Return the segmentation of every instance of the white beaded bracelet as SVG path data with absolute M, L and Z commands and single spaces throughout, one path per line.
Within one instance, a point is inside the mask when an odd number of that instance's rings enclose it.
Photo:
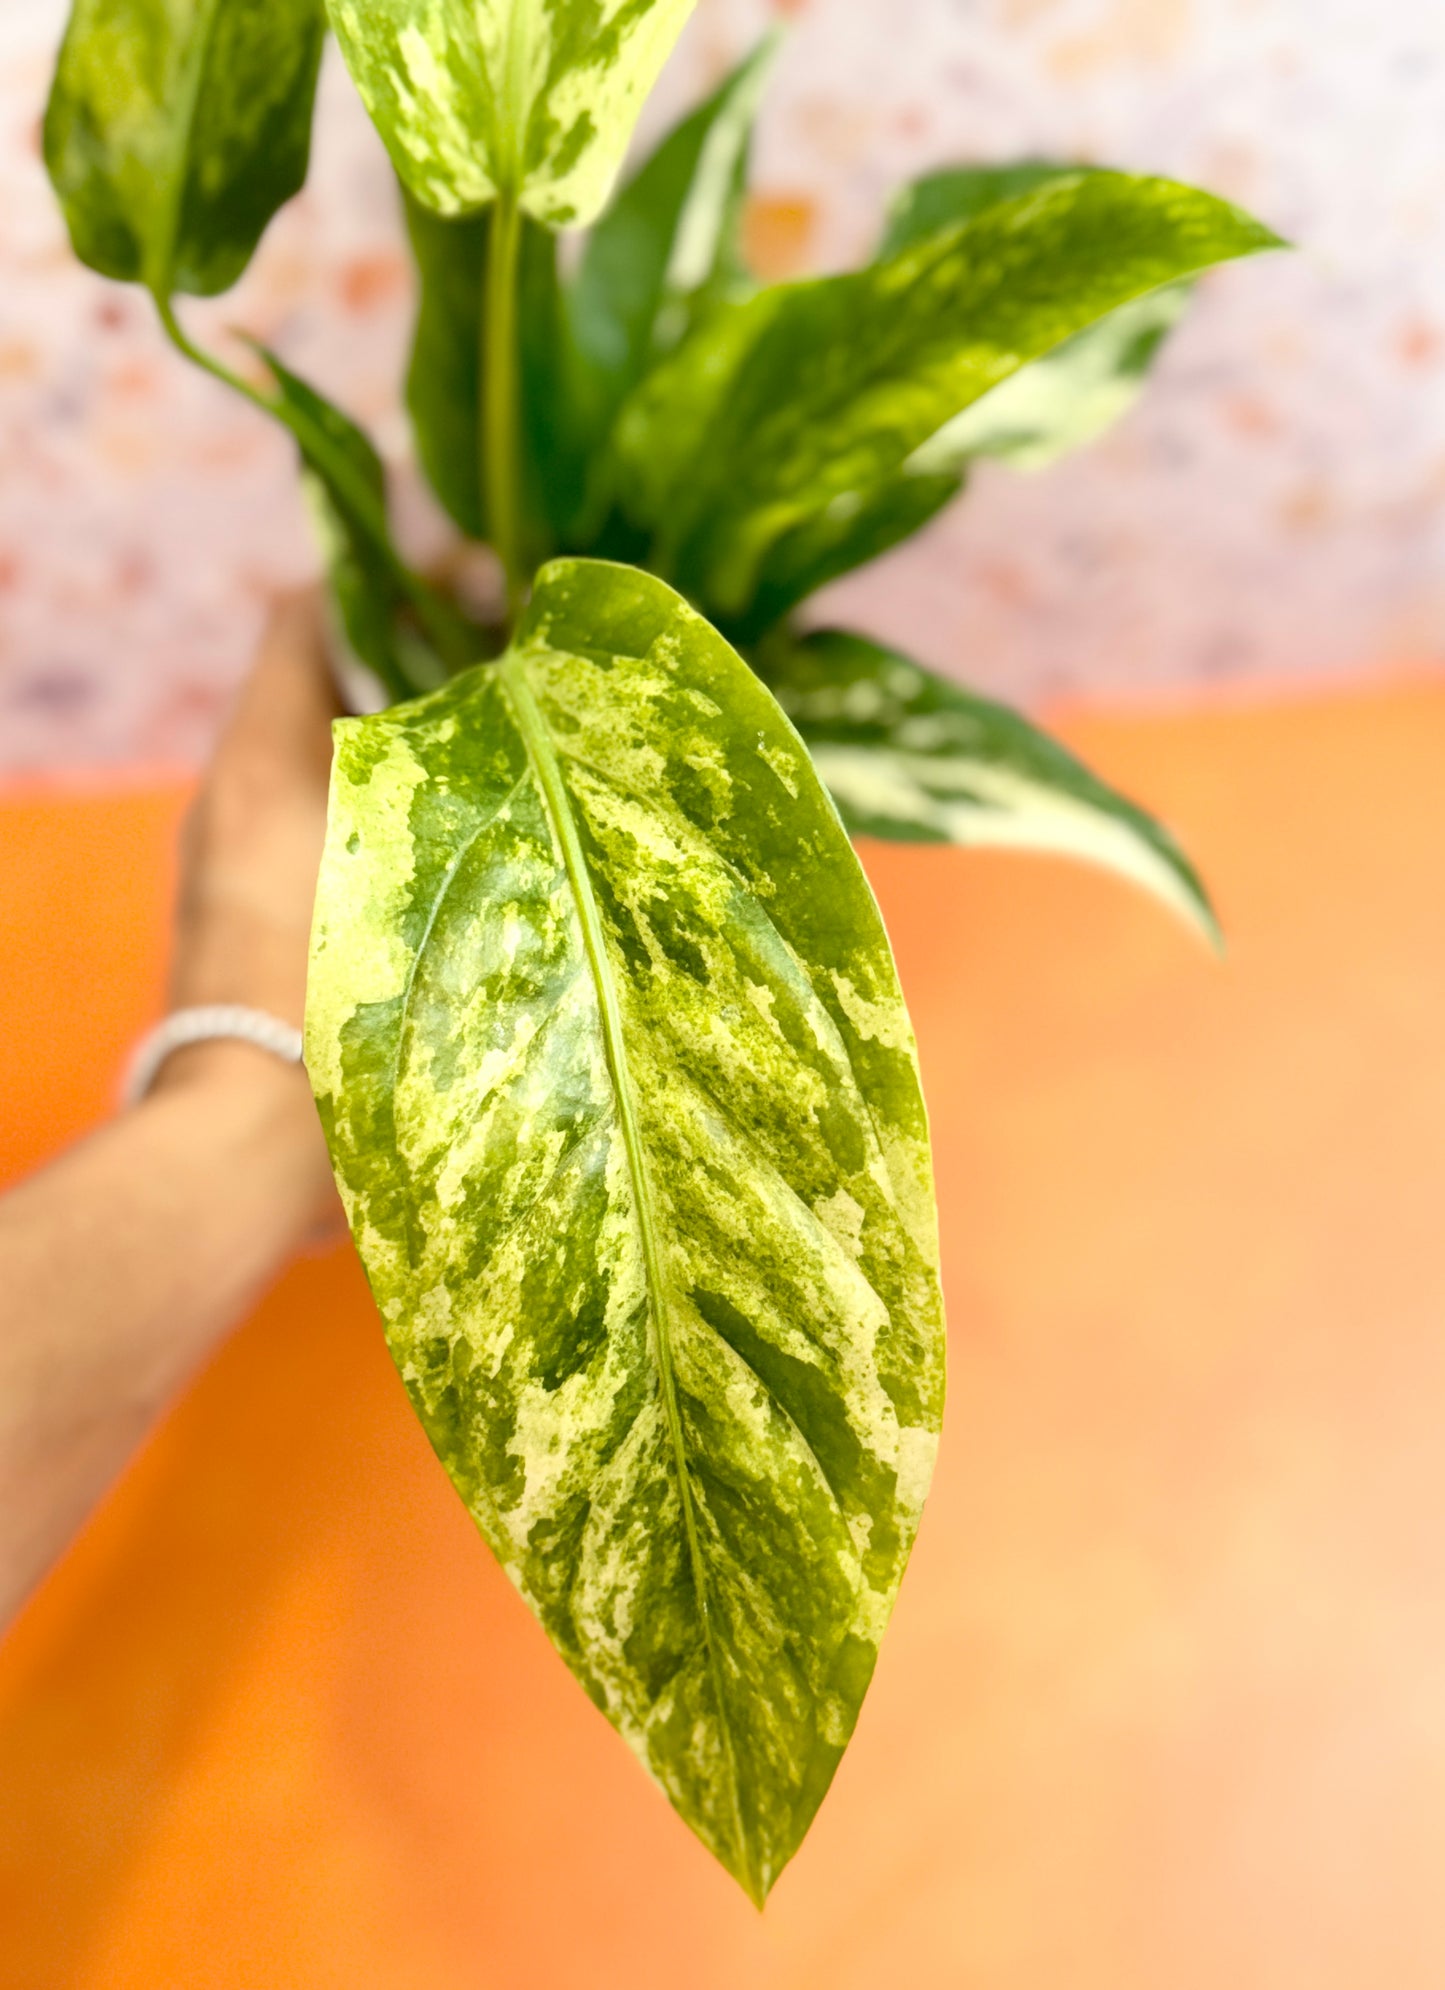
M 178 1049 L 206 1041 L 229 1039 L 245 1042 L 298 1066 L 304 1057 L 302 1031 L 266 1012 L 238 1005 L 213 1005 L 188 1008 L 173 1012 L 143 1038 L 133 1052 L 120 1093 L 123 1106 L 133 1106 L 145 1097 L 165 1060 Z

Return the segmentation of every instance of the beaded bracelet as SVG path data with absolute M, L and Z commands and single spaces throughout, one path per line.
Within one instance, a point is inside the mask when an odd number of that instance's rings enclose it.
M 132 1054 L 120 1093 L 123 1106 L 133 1106 L 146 1096 L 166 1059 L 179 1048 L 217 1039 L 237 1040 L 271 1053 L 288 1063 L 300 1065 L 303 1055 L 302 1031 L 266 1012 L 239 1005 L 214 1005 L 186 1008 L 172 1013 L 143 1037 Z

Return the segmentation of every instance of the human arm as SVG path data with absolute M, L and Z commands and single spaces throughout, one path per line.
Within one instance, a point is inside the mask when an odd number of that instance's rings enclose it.
M 0 1626 L 4 1625 L 68 1542 L 173 1395 L 297 1248 L 331 1217 L 335 1204 L 325 1152 L 304 1072 L 246 1044 L 216 1041 L 174 1053 L 147 1097 L 0 1201 Z M 275 617 L 187 826 L 171 994 L 174 1007 L 236 1002 L 300 1023 L 312 897 L 324 830 L 333 697 L 314 606 L 297 601 Z

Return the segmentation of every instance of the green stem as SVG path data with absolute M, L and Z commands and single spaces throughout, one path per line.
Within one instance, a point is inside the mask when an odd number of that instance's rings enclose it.
M 163 328 L 177 350 L 192 363 L 227 386 L 274 419 L 286 421 L 280 407 L 216 357 L 194 343 L 181 326 L 170 301 L 164 294 L 152 293 Z
M 436 652 L 453 671 L 475 660 L 473 647 L 461 621 L 452 615 L 435 591 L 400 558 L 391 542 L 383 507 L 327 434 L 296 409 L 262 392 L 190 338 L 180 323 L 168 296 L 152 293 L 162 325 L 176 349 L 200 369 L 232 389 L 260 411 L 282 424 L 358 525 L 408 601 Z
M 523 592 L 519 526 L 518 339 L 518 280 L 520 213 L 514 197 L 500 192 L 492 210 L 489 230 L 481 361 L 483 383 L 479 466 L 490 535 L 505 576 L 509 622 L 515 618 Z

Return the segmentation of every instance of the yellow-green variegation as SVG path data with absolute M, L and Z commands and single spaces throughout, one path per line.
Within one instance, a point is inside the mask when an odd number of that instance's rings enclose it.
M 936 675 L 896 650 L 842 631 L 819 631 L 801 638 L 778 633 L 762 646 L 757 666 L 798 729 L 851 832 L 880 838 L 1048 852 L 1099 866 L 1147 890 L 1218 945 L 1220 931 L 1198 873 L 1168 830 L 1091 773 L 1078 759 L 1016 712 Z
M 913 475 L 960 473 L 973 458 L 987 455 L 1024 471 L 1041 469 L 1104 432 L 1133 404 L 1163 343 L 1187 309 L 1191 288 L 1188 281 L 1164 286 L 1126 304 L 1019 371 L 949 421 L 915 452 L 908 465 Z M 948 168 L 911 183 L 894 202 L 877 256 L 884 260 L 944 229 L 976 218 L 989 208 L 1090 169 L 1072 165 L 1027 162 L 1013 166 Z
M 448 216 L 472 212 L 501 195 L 549 226 L 581 225 L 593 219 L 606 201 L 641 105 L 696 0 L 326 0 L 331 23 L 353 78 L 403 181 L 422 204 Z
M 74 0 L 45 119 L 44 160 L 62 203 L 73 244 L 82 260 L 109 277 L 144 284 L 163 300 L 178 292 L 208 295 L 223 291 L 239 278 L 272 214 L 302 186 L 307 170 L 313 100 L 324 31 L 320 0 Z
M 425 699 L 339 726 L 330 825 L 319 890 L 307 1022 L 307 1059 L 341 1188 L 399 1368 L 435 1447 L 485 1535 L 579 1679 L 700 1837 L 760 1902 L 799 1844 L 848 1741 L 917 1526 L 941 1420 L 943 1348 L 927 1133 L 911 1034 L 879 914 L 801 741 L 744 662 L 670 588 L 635 570 L 578 560 L 546 568 L 509 652 Z
M 1002 382 L 1122 305 L 1220 261 L 1277 246 L 1278 237 L 1240 210 L 1190 187 L 1113 172 L 1065 172 L 910 244 L 862 271 L 769 290 L 712 318 L 638 387 L 619 417 L 614 448 L 621 501 L 633 522 L 653 535 L 652 562 L 725 626 L 748 630 L 754 606 L 792 534 L 846 533 L 931 436 Z

